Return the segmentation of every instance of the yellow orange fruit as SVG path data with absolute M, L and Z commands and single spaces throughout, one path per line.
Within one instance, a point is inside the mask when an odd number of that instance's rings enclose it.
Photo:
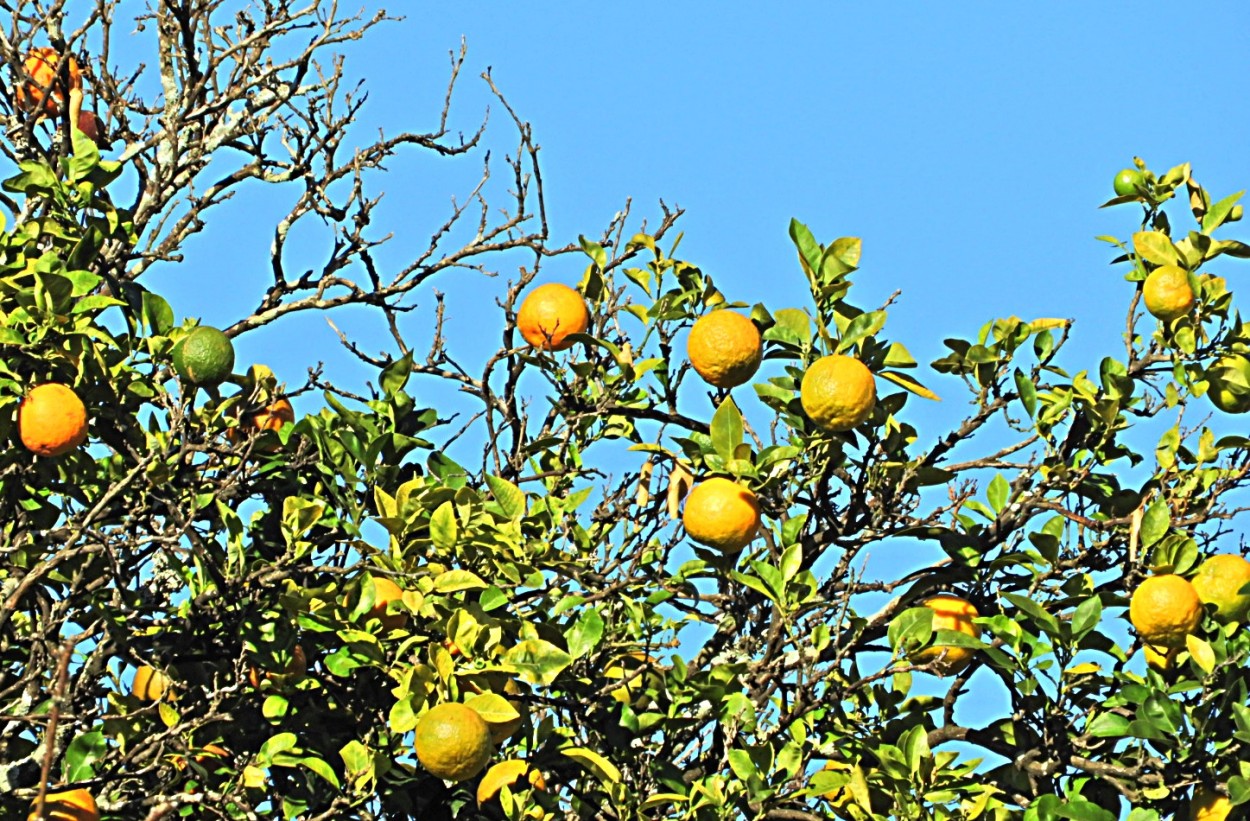
M 476 795 L 479 807 L 497 798 L 503 786 L 507 786 L 511 789 L 516 789 L 523 778 L 534 788 L 545 791 L 546 784 L 540 771 L 530 766 L 527 762 L 516 759 L 510 759 L 497 763 L 489 768 L 479 783 Z
M 609 679 L 619 679 L 623 684 L 609 693 L 612 699 L 622 704 L 628 704 L 636 711 L 642 711 L 655 704 L 651 693 L 659 693 L 665 686 L 665 679 L 655 668 L 656 660 L 644 653 L 633 652 L 611 663 L 604 671 L 604 676 Z
M 1140 584 L 1131 596 L 1129 612 L 1130 620 L 1143 642 L 1154 646 L 1158 649 L 1178 648 L 1184 646 L 1186 636 L 1194 631 L 1200 622 L 1203 611 L 1202 604 L 1194 587 L 1188 580 L 1173 574 L 1150 576 Z
M 1220 554 L 1209 558 L 1202 563 L 1191 582 L 1201 603 L 1215 605 L 1214 619 L 1221 622 L 1244 622 L 1250 610 L 1250 587 L 1243 593 L 1242 588 L 1250 585 L 1250 562 L 1240 555 Z
M 695 542 L 729 553 L 739 552 L 755 537 L 761 522 L 760 510 L 756 494 L 728 478 L 714 477 L 695 486 L 686 499 L 682 519 L 687 533 Z
M 30 79 L 24 79 L 16 87 L 16 101 L 18 106 L 27 111 L 41 110 L 41 114 L 54 117 L 60 112 L 65 96 L 65 88 L 58 71 L 60 55 L 55 48 L 39 47 L 31 50 L 23 63 L 23 70 Z M 65 60 L 71 90 L 81 92 L 82 86 L 81 72 L 75 59 L 71 55 Z
M 1233 807 L 1231 800 L 1213 788 L 1202 785 L 1198 785 L 1195 790 L 1190 802 L 1188 815 L 1189 821 L 1223 821 L 1231 814 Z
M 494 751 L 489 728 L 484 719 L 473 709 L 463 704 L 450 702 L 437 705 L 423 713 L 415 727 L 415 752 L 422 766 L 433 775 L 444 780 L 458 782 L 470 779 L 482 772 Z
M 58 383 L 43 383 L 31 389 L 20 403 L 18 414 L 19 439 L 27 449 L 41 456 L 50 457 L 59 456 L 81 445 L 87 438 L 87 419 L 85 406 L 76 393 L 66 385 Z
M 379 619 L 386 630 L 402 629 L 408 622 L 408 613 L 402 609 L 402 603 L 395 613 L 388 613 L 389 606 L 392 602 L 401 601 L 404 592 L 402 588 L 389 578 L 374 575 L 373 579 L 374 591 L 374 602 L 368 617 Z
M 170 677 L 163 672 L 150 666 L 145 665 L 137 668 L 132 683 L 131 692 L 138 698 L 145 701 L 160 701 L 170 689 L 172 684 Z
M 860 361 L 852 357 L 841 355 L 831 355 L 819 359 L 807 369 L 800 386 L 800 399 L 804 411 L 817 426 L 832 432 L 840 432 L 853 429 L 868 419 L 874 409 L 876 401 L 875 381 L 872 372 Z
M 749 381 L 759 368 L 763 356 L 761 336 L 757 327 L 749 318 L 730 310 L 716 310 L 698 319 L 692 327 L 687 340 L 687 354 L 693 368 L 708 383 L 716 387 L 731 388 Z
M 1179 648 L 1163 649 L 1157 649 L 1149 644 L 1143 644 L 1143 651 L 1145 660 L 1148 667 L 1160 673 L 1166 673 L 1171 670 L 1179 652 Z
M 1195 295 L 1190 285 L 1187 272 L 1178 266 L 1166 265 L 1152 271 L 1143 283 L 1142 294 L 1147 311 L 1157 318 L 1165 321 L 1169 321 L 1189 313 L 1195 305 Z
M 925 600 L 921 605 L 933 611 L 932 630 L 952 630 L 977 638 L 981 635 L 980 627 L 972 621 L 980 614 L 971 603 L 954 595 L 942 594 Z M 959 672 L 969 664 L 976 652 L 974 648 L 939 644 L 933 644 L 909 655 L 909 661 L 915 665 L 936 663 L 932 671 L 937 675 L 946 676 Z
M 1220 358 L 1204 373 L 1209 385 L 1207 396 L 1214 405 L 1223 412 L 1231 414 L 1242 414 L 1250 412 L 1250 360 L 1243 356 L 1232 354 Z
M 570 335 L 585 333 L 589 325 L 589 312 L 582 296 L 574 289 L 560 283 L 547 283 L 536 288 L 524 299 L 517 315 L 517 327 L 523 337 L 531 346 L 550 351 L 563 351 L 574 345 Z
M 94 798 L 90 792 L 85 789 L 75 789 L 61 792 L 49 793 L 45 796 L 44 817 L 50 821 L 99 821 L 100 815 Z M 27 821 L 37 821 L 36 802 L 32 802 L 32 808 Z

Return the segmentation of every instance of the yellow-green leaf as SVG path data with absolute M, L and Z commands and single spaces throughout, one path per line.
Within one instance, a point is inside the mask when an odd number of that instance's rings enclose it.
M 623 778 L 618 768 L 602 756 L 590 749 L 579 747 L 561 749 L 562 754 L 572 759 L 594 774 L 599 780 L 608 783 L 617 783 Z
M 1186 636 L 1186 646 L 1192 658 L 1205 673 L 1211 673 L 1216 663 L 1216 657 L 1209 643 L 1197 636 L 1191 634 Z
M 940 401 L 940 398 L 933 392 L 908 375 L 889 371 L 879 371 L 877 375 L 882 377 L 917 395 L 930 400 Z

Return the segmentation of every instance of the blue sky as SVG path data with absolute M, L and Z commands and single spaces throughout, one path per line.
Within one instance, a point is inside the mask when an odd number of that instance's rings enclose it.
M 1112 256 L 1095 234 L 1130 235 L 1138 219 L 1136 206 L 1097 210 L 1111 194 L 1111 177 L 1137 153 L 1159 171 L 1189 160 L 1199 180 L 1218 198 L 1250 184 L 1250 158 L 1243 146 L 1247 115 L 1238 104 L 1241 79 L 1250 73 L 1250 15 L 1233 3 L 1213 3 L 1184 15 L 1164 4 L 778 4 L 763 15 L 756 4 L 642 2 L 607 11 L 592 4 L 411 3 L 405 21 L 380 27 L 349 53 L 348 72 L 365 79 L 371 94 L 356 132 L 363 141 L 379 128 L 427 130 L 436 122 L 450 51 L 465 37 L 470 51 L 452 124 L 471 133 L 490 97 L 476 75 L 488 66 L 518 112 L 533 124 L 542 152 L 551 223 L 558 242 L 598 233 L 629 196 L 636 216 L 656 219 L 658 198 L 685 207 L 683 255 L 709 271 L 732 298 L 776 307 L 805 305 L 803 284 L 785 228 L 792 215 L 809 224 L 821 241 L 848 234 L 864 238 L 864 258 L 855 293 L 867 308 L 902 290 L 886 328 L 925 364 L 943 353 L 942 337 L 973 334 L 987 320 L 1003 315 L 1076 317 L 1077 348 L 1096 361 L 1117 349 L 1131 287 L 1106 266 Z M 158 273 L 151 284 L 183 299 L 184 312 L 222 323 L 253 303 L 263 280 L 272 222 L 288 195 L 257 187 L 223 209 L 186 266 Z M 382 257 L 398 265 L 421 246 L 427 232 L 476 180 L 477 160 L 447 162 L 413 152 L 390 163 L 391 173 L 374 179 L 374 190 L 387 193 L 374 225 L 398 234 Z M 241 340 L 242 355 L 301 372 L 311 350 L 341 361 L 323 318 L 290 321 L 277 342 L 260 334 Z M 503 283 L 444 279 L 453 319 L 477 327 L 484 293 Z M 499 158 L 516 143 L 497 105 L 487 137 Z M 570 258 L 547 269 L 551 277 L 576 282 L 583 262 Z M 927 411 L 948 422 L 964 408 L 948 402 Z

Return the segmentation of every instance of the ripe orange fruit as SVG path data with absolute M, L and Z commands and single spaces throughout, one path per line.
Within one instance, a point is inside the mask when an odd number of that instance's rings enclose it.
M 758 329 L 749 318 L 730 310 L 717 310 L 703 316 L 694 323 L 687 340 L 687 354 L 693 368 L 708 383 L 719 388 L 731 388 L 749 381 L 759 368 L 763 354 L 761 337 Z
M 503 786 L 514 789 L 523 777 L 528 781 L 530 786 L 539 790 L 545 790 L 546 784 L 540 771 L 531 767 L 527 762 L 515 758 L 497 763 L 489 768 L 479 784 L 477 791 L 477 802 L 479 807 L 497 798 Z
M 131 691 L 136 697 L 144 701 L 160 701 L 170 689 L 172 682 L 168 675 L 150 666 L 145 665 L 139 667 L 136 671 L 132 682 Z
M 16 105 L 29 112 L 41 107 L 44 115 L 55 116 L 60 112 L 65 96 L 65 90 L 58 73 L 60 54 L 52 47 L 40 47 L 31 49 L 23 64 L 23 69 L 31 79 L 24 81 L 16 87 Z M 82 91 L 81 73 L 75 59 L 71 55 L 66 61 L 71 90 Z M 52 92 L 45 97 L 45 90 Z
M 95 800 L 89 791 L 80 788 L 56 793 L 49 793 L 45 796 L 44 817 L 50 821 L 99 821 L 100 815 Z M 26 821 L 36 821 L 36 803 L 32 801 L 32 809 Z
M 235 354 L 232 342 L 221 330 L 208 326 L 198 326 L 184 336 L 173 348 L 172 362 L 174 370 L 184 381 L 194 385 L 218 385 L 230 375 L 235 363 Z
M 1187 272 L 1178 266 L 1166 265 L 1152 271 L 1143 283 L 1142 294 L 1147 311 L 1160 320 L 1169 321 L 1189 313 L 1193 308 L 1196 301 L 1194 292 L 1190 285 Z
M 800 398 L 803 409 L 816 425 L 831 432 L 840 432 L 853 429 L 867 420 L 875 407 L 876 397 L 875 383 L 872 372 L 859 360 L 843 355 L 830 355 L 817 360 L 807 370 L 800 385 Z
M 374 604 L 369 613 L 369 618 L 379 619 L 386 630 L 402 629 L 408 622 L 408 612 L 400 606 L 395 613 L 388 613 L 388 606 L 392 602 L 401 600 L 404 592 L 395 582 L 388 578 L 379 576 L 372 577 L 374 586 Z
M 577 291 L 565 285 L 557 283 L 547 283 L 536 288 L 524 299 L 517 315 L 517 327 L 525 340 L 532 346 L 549 351 L 561 351 L 570 348 L 574 342 L 569 335 L 584 333 L 589 325 L 589 314 L 585 301 Z
M 415 752 L 422 766 L 433 775 L 447 781 L 460 782 L 475 777 L 484 769 L 494 751 L 488 725 L 478 713 L 464 704 L 448 702 L 438 705 L 426 711 L 418 720 L 415 730 Z
M 1130 620 L 1143 642 L 1164 649 L 1184 647 L 1186 636 L 1194 631 L 1200 622 L 1203 611 L 1202 604 L 1194 587 L 1188 580 L 1173 574 L 1151 576 L 1140 584 L 1131 596 L 1129 612 Z
M 1221 622 L 1244 622 L 1250 610 L 1250 592 L 1241 592 L 1242 588 L 1250 584 L 1250 562 L 1238 555 L 1220 554 L 1208 558 L 1198 569 L 1197 573 L 1191 582 L 1202 604 L 1213 604 L 1216 608 L 1214 618 Z
M 1127 196 L 1139 194 L 1144 187 L 1145 179 L 1141 171 L 1134 168 L 1120 170 L 1114 178 L 1113 185 L 1115 193 L 1119 196 Z
M 1189 821 L 1224 821 L 1230 814 L 1233 808 L 1230 799 L 1212 788 L 1202 785 L 1198 785 L 1195 790 L 1189 806 Z
M 281 673 L 275 672 L 264 672 L 264 679 L 270 681 L 274 686 L 282 687 L 297 683 L 307 674 L 308 665 L 305 653 L 300 645 L 296 644 L 292 649 L 289 660 Z M 255 689 L 261 689 L 262 673 L 255 665 L 249 667 L 248 674 L 248 681 Z
M 981 628 L 972 621 L 980 614 L 971 603 L 954 595 L 942 594 L 925 600 L 921 605 L 933 611 L 932 630 L 952 630 L 977 638 L 981 636 Z M 916 665 L 937 662 L 933 671 L 937 676 L 947 676 L 963 670 L 971 661 L 976 652 L 973 648 L 936 644 L 911 653 L 909 662 Z
M 243 414 L 239 425 L 229 428 L 227 432 L 230 440 L 236 444 L 245 440 L 247 434 L 251 432 L 279 431 L 286 422 L 295 422 L 295 412 L 289 400 L 282 398 L 259 410 Z M 276 445 L 257 449 L 272 452 L 278 449 Z
M 18 416 L 19 436 L 24 446 L 40 456 L 51 457 L 63 454 L 81 445 L 87 438 L 87 420 L 85 407 L 75 392 L 67 386 L 59 383 L 44 383 L 31 389 L 19 405 Z
M 750 490 L 727 478 L 713 477 L 695 486 L 686 499 L 682 520 L 688 535 L 696 542 L 729 553 L 741 551 L 755 536 L 762 522 L 757 496 Z

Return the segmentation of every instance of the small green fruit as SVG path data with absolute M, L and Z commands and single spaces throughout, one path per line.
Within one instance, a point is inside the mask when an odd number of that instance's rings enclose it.
M 1127 196 L 1140 195 L 1145 185 L 1144 176 L 1140 170 L 1128 168 L 1122 170 L 1115 176 L 1113 185 L 1116 196 Z
M 175 371 L 185 382 L 199 386 L 210 386 L 219 384 L 231 374 L 236 358 L 231 340 L 220 330 L 209 326 L 199 326 L 187 334 L 175 347 L 173 353 L 173 366 Z

